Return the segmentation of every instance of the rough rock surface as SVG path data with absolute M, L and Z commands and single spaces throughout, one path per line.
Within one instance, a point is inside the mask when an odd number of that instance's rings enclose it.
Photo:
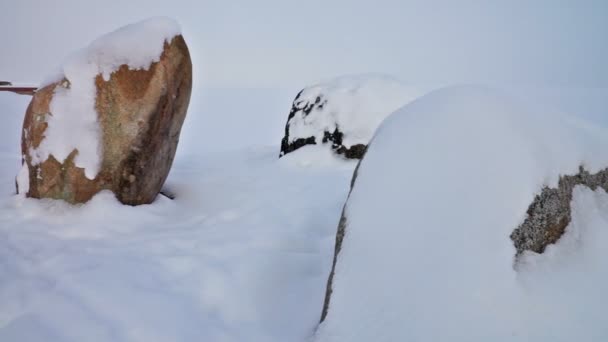
M 61 87 L 70 88 L 70 80 L 64 79 L 41 88 L 34 96 L 25 115 L 22 139 L 22 153 L 28 169 L 29 185 L 27 197 L 62 199 L 71 203 L 84 203 L 101 190 L 111 190 L 122 203 L 133 205 L 151 203 L 159 192 L 170 170 L 191 95 L 192 77 L 192 64 L 187 46 L 182 36 L 178 35 L 165 44 L 160 60 L 152 63 L 148 69 L 131 70 L 127 65 L 120 66 L 106 81 L 100 73 L 95 79 L 97 94 L 95 106 L 101 131 L 101 143 L 102 149 L 101 168 L 94 179 L 87 178 L 83 169 L 73 163 L 78 151 L 74 150 L 64 161 L 59 161 L 52 155 L 40 163 L 32 162 L 31 150 L 38 147 L 45 136 L 47 115 L 53 115 L 50 105 L 56 90 Z
M 595 174 L 591 174 L 581 167 L 579 173 L 575 175 L 569 175 L 561 177 L 557 188 L 552 188 L 546 187 L 537 195 L 527 211 L 528 216 L 524 222 L 514 230 L 511 236 L 517 251 L 517 256 L 526 251 L 530 251 L 538 253 L 543 253 L 546 247 L 557 242 L 564 232 L 571 220 L 571 203 L 573 190 L 576 185 L 583 185 L 595 190 L 599 187 L 608 192 L 608 169 L 605 169 Z
M 325 298 L 321 316 L 320 322 L 324 321 L 328 313 L 331 297 L 333 289 L 333 279 L 338 255 L 340 251 L 344 237 L 346 228 L 347 220 L 345 213 L 346 204 L 345 204 L 342 211 L 336 234 L 334 253 L 331 271 L 327 281 Z M 349 197 L 355 184 L 358 175 L 358 171 L 361 164 L 360 160 L 354 171 L 350 186 Z M 348 197 L 346 202 L 348 204 Z
M 334 80 L 302 89 L 294 99 L 285 128 L 285 134 L 281 142 L 280 156 L 290 153 L 306 145 L 322 144 L 327 145 L 337 154 L 349 159 L 361 159 L 368 144 L 375 130 L 385 117 L 397 109 L 414 99 L 419 94 L 416 90 L 406 87 L 399 82 L 389 77 L 380 75 L 352 75 L 338 78 Z

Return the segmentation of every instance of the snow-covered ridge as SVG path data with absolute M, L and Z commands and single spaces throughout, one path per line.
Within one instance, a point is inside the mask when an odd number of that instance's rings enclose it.
M 126 65 L 131 69 L 148 69 L 152 63 L 160 61 L 165 42 L 170 42 L 172 38 L 180 34 L 181 30 L 179 26 L 174 20 L 163 17 L 156 17 L 123 27 L 105 35 L 92 42 L 88 47 L 71 55 L 57 74 L 47 80 L 42 86 L 65 80 L 56 89 L 50 105 L 50 114 L 45 116 L 48 126 L 45 132 L 45 137 L 38 148 L 29 151 L 34 164 L 44 162 L 51 154 L 60 162 L 64 161 L 74 149 L 79 150 L 74 161 L 77 166 L 85 169 L 86 176 L 91 179 L 95 178 L 100 168 L 101 156 L 100 128 L 97 119 L 97 113 L 95 107 L 96 92 L 95 77 L 100 74 L 106 80 L 122 65 Z
M 305 88 L 299 93 L 293 103 L 291 112 L 287 122 L 286 133 L 282 148 L 282 154 L 288 153 L 292 150 L 287 146 L 301 139 L 314 139 L 315 143 L 319 144 L 327 142 L 326 135 L 340 131 L 341 146 L 347 149 L 360 144 L 366 146 L 380 123 L 391 113 L 420 95 L 420 91 L 405 85 L 391 77 L 375 74 L 365 74 L 340 77 L 329 81 Z
M 515 248 L 509 234 L 525 219 L 528 207 L 544 185 L 555 187 L 561 175 L 575 175 L 581 165 L 592 174 L 608 167 L 608 132 L 567 116 L 527 109 L 515 100 L 489 89 L 474 87 L 452 87 L 433 92 L 409 104 L 385 120 L 376 133 L 358 170 L 358 175 L 344 211 L 345 223 L 344 236 L 336 263 L 328 316 L 319 329 L 316 341 L 569 341 L 573 340 L 608 341 L 604 312 L 608 302 L 605 291 L 608 284 L 608 254 L 604 247 L 608 242 L 607 208 L 608 197 L 603 189 L 593 191 L 585 187 L 575 188 L 572 204 L 573 219 L 561 239 L 542 254 L 526 253 L 514 267 Z

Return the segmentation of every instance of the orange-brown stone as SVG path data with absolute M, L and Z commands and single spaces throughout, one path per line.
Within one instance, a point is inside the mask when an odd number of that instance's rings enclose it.
M 70 87 L 69 80 L 65 79 L 47 86 L 37 91 L 26 112 L 22 135 L 22 153 L 29 172 L 29 186 L 28 197 L 62 199 L 71 203 L 84 203 L 101 190 L 111 190 L 122 203 L 133 205 L 151 203 L 159 192 L 171 168 L 190 98 L 192 83 L 192 66 L 188 48 L 183 38 L 180 34 L 164 45 L 164 49 L 159 61 L 154 63 L 146 70 L 131 70 L 124 64 L 106 80 L 99 74 L 95 80 L 97 94 L 95 105 L 101 132 L 102 157 L 100 171 L 94 179 L 87 179 L 83 168 L 76 167 L 73 160 L 78 151 L 74 150 L 64 161 L 58 161 L 52 155 L 46 160 L 34 165 L 29 151 L 38 147 L 43 139 L 47 126 L 46 115 L 52 115 L 50 104 L 57 87 Z

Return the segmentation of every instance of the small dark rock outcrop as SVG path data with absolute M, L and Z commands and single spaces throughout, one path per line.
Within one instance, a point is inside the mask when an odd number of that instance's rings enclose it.
M 285 128 L 285 134 L 281 142 L 280 158 L 284 155 L 294 151 L 303 146 L 308 145 L 312 145 L 316 144 L 315 137 L 301 138 L 296 139 L 292 142 L 289 142 L 290 134 L 290 122 L 297 113 L 301 111 L 304 116 L 308 116 L 312 110 L 315 106 L 315 104 L 310 104 L 306 101 L 299 101 L 302 94 L 304 90 L 301 90 L 296 96 L 292 104 L 291 110 L 290 110 Z
M 576 175 L 561 176 L 557 188 L 544 187 L 539 195 L 537 195 L 527 211 L 528 216 L 524 222 L 514 230 L 511 236 L 517 251 L 517 255 L 521 254 L 525 251 L 530 251 L 538 253 L 543 253 L 548 245 L 555 244 L 564 233 L 571 220 L 571 207 L 572 195 L 574 187 L 578 185 L 583 185 L 595 190 L 599 187 L 608 191 L 608 168 L 592 175 L 582 167 Z
M 286 123 L 284 136 L 281 142 L 280 157 L 293 152 L 304 146 L 311 145 L 320 145 L 320 148 L 329 149 L 335 154 L 348 159 L 361 159 L 376 130 L 389 115 L 418 97 L 421 93 L 417 90 L 412 88 L 389 76 L 378 74 L 345 75 L 314 85 L 306 87 L 299 92 L 293 101 Z
M 294 100 L 290 111 L 285 129 L 285 135 L 281 142 L 281 146 L 280 157 L 292 152 L 306 145 L 314 145 L 318 143 L 314 136 L 303 138 L 298 138 L 290 142 L 290 121 L 296 114 L 300 114 L 304 117 L 308 116 L 312 112 L 316 110 L 322 110 L 328 101 L 323 95 L 318 95 L 313 102 L 301 99 L 301 96 L 304 90 L 301 90 Z M 343 139 L 344 135 L 337 126 L 332 132 L 324 131 L 321 143 L 326 144 L 331 144 L 331 148 L 338 154 L 350 159 L 361 159 L 366 149 L 366 144 L 357 144 L 349 147 L 343 146 Z

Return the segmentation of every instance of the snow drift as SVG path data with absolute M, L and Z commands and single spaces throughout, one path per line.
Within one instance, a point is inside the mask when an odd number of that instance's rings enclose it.
M 302 146 L 321 143 L 330 147 L 337 153 L 347 157 L 357 159 L 361 158 L 365 148 L 379 124 L 390 114 L 402 106 L 419 96 L 419 91 L 407 86 L 388 76 L 370 74 L 362 75 L 345 76 L 330 81 L 305 88 L 296 96 L 289 114 L 281 147 L 281 156 L 296 150 Z
M 608 194 L 601 189 L 594 191 L 582 186 L 575 187 L 572 199 L 572 219 L 563 236 L 541 254 L 526 252 L 518 258 L 510 234 L 525 220 L 527 208 L 544 186 L 556 187 L 561 175 L 577 174 L 581 165 L 592 174 L 608 167 L 608 132 L 567 116 L 528 110 L 516 102 L 492 90 L 473 87 L 455 87 L 435 91 L 413 102 L 386 119 L 379 129 L 358 169 L 356 179 L 343 213 L 344 234 L 335 265 L 328 315 L 317 331 L 316 341 L 607 341 L 608 337 L 605 315 L 608 299 L 605 293 L 608 282 Z

